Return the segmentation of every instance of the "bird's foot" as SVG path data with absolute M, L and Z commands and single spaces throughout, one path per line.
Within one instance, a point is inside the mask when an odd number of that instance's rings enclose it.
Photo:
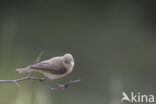
M 60 89 L 64 90 L 65 86 L 61 84 L 57 83 L 55 83 L 58 87 Z
M 59 83 L 58 88 L 61 88 L 59 89 L 64 90 L 65 86 L 64 85 L 60 85 Z

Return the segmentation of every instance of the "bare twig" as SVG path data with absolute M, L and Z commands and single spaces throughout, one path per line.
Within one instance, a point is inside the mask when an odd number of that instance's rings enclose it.
M 42 54 L 43 56 L 44 51 L 41 51 L 34 63 L 35 64 L 39 62 L 41 58 Z
M 24 77 L 19 79 L 13 80 L 0 80 L 0 82 L 5 82 L 6 84 L 6 82 L 10 83 L 14 83 L 18 86 L 20 86 L 20 84 L 18 82 L 26 80 L 37 80 L 43 83 L 46 87 L 52 91 L 55 90 L 65 88 L 72 84 L 73 83 L 79 82 L 81 80 L 78 80 L 70 81 L 62 85 L 64 86 L 60 87 L 53 88 L 49 85 L 47 83 L 45 78 L 29 77 Z
M 81 80 L 78 80 L 70 81 L 62 85 L 62 87 L 59 87 L 53 88 L 47 83 L 45 78 L 43 78 L 31 77 L 31 73 L 30 72 L 27 76 L 19 79 L 13 80 L 0 80 L 0 82 L 4 83 L 2 82 L 14 83 L 18 86 L 19 86 L 21 85 L 17 82 L 20 82 L 26 80 L 37 80 L 44 84 L 46 87 L 52 91 L 58 89 L 63 89 L 67 87 L 73 83 L 76 83 L 80 81 Z M 35 64 L 39 62 L 41 57 L 43 53 L 43 51 L 41 51 L 41 52 L 37 58 L 34 63 Z
M 64 87 L 67 87 L 73 83 L 76 83 L 80 81 L 80 79 L 76 80 L 70 81 L 64 84 Z
M 44 51 L 41 51 L 34 63 L 35 64 L 39 62 L 41 58 L 42 54 L 43 56 Z M 27 77 L 30 77 L 31 75 L 31 73 L 28 73 Z
M 45 86 L 52 91 L 56 89 L 58 88 L 52 88 L 49 84 L 48 85 L 44 79 L 43 81 L 42 81 Z
M 64 84 L 60 87 L 53 88 L 49 85 L 47 84 L 45 80 L 42 80 L 43 84 L 52 91 L 55 90 L 59 89 L 63 89 L 67 87 L 73 83 L 76 83 L 80 81 L 81 80 L 76 80 L 70 81 Z
M 19 79 L 13 80 L 0 80 L 0 82 L 9 82 L 14 83 L 18 86 L 20 86 L 20 84 L 18 82 L 26 80 L 36 80 L 41 81 L 45 80 L 45 78 L 41 78 L 31 77 L 24 77 Z

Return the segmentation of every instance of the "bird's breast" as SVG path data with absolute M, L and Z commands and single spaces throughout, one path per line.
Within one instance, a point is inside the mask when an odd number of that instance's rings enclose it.
M 52 80 L 60 78 L 64 76 L 64 74 L 62 75 L 53 74 L 49 73 L 43 73 L 45 76 Z

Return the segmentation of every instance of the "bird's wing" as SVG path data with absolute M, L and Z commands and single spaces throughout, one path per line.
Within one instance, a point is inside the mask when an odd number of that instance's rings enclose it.
M 48 61 L 44 61 L 33 65 L 27 66 L 33 69 L 37 69 L 42 71 L 49 72 L 53 74 L 64 74 L 67 70 L 63 65 L 59 65 L 51 63 Z

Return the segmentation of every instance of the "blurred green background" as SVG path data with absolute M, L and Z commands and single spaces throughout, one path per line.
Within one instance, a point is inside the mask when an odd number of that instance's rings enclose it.
M 154 1 L 150 0 L 98 0 L 94 1 L 86 0 L 2 0 L 0 3 L 0 79 L 16 79 L 26 76 L 16 73 L 15 68 L 24 67 L 33 63 L 40 52 L 44 51 L 41 61 L 56 56 L 60 56 L 69 53 L 73 54 L 75 61 L 75 66 L 73 72 L 64 78 L 56 80 L 55 82 L 64 83 L 70 80 L 81 79 L 80 83 L 73 84 L 64 90 L 59 90 L 52 92 L 39 82 L 37 81 L 26 81 L 20 82 L 21 86 L 19 87 L 12 83 L 0 83 L 0 104 L 120 104 L 123 91 L 129 94 L 131 92 L 140 92 L 143 94 L 154 94 L 156 97 L 156 85 L 155 81 L 156 77 L 156 37 L 155 33 L 156 19 L 156 14 Z M 33 73 L 33 76 L 42 76 L 40 73 Z

